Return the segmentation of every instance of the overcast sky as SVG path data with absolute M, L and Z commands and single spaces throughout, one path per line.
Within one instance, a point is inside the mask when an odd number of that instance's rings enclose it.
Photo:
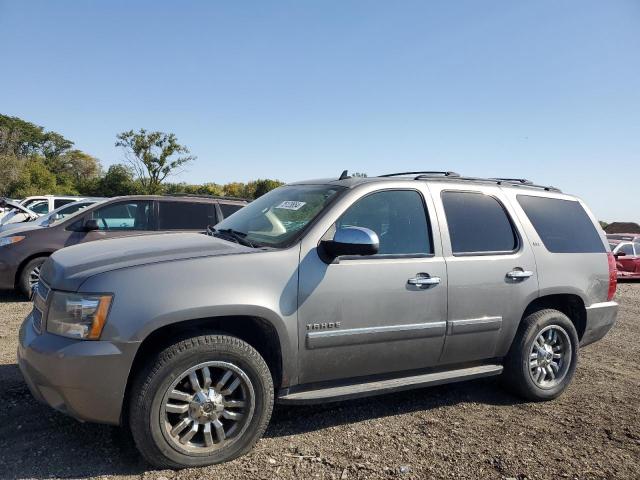
M 98 157 L 105 166 L 123 161 L 122 151 L 114 147 L 116 133 L 143 127 L 174 132 L 199 159 L 175 181 L 222 182 L 269 177 L 286 181 L 338 175 L 343 168 L 372 175 L 404 170 L 454 170 L 466 175 L 526 177 L 583 197 L 601 220 L 640 220 L 640 2 L 636 0 L 516 1 L 263 1 L 56 1 L 0 0 L 0 113 L 18 116 L 65 135 L 79 148 Z

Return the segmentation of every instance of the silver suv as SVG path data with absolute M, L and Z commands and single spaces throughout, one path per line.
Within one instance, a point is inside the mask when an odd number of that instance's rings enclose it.
M 141 453 L 155 467 L 176 468 L 223 462 L 248 452 L 266 429 L 274 401 L 291 404 L 326 402 L 500 374 L 511 389 L 531 401 L 550 400 L 560 395 L 574 376 L 579 348 L 602 338 L 613 325 L 617 316 L 615 263 L 600 225 L 581 201 L 554 188 L 535 185 L 525 180 L 466 178 L 451 172 L 414 172 L 371 178 L 349 178 L 345 171 L 340 178 L 295 183 L 273 190 L 203 234 L 187 233 L 123 238 L 73 246 L 54 253 L 45 263 L 35 292 L 33 310 L 21 327 L 18 357 L 21 370 L 34 395 L 55 408 L 85 421 L 127 425 Z

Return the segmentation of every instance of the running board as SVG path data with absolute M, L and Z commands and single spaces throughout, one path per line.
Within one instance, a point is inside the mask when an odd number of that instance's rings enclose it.
M 351 399 L 377 395 L 423 387 L 440 385 L 448 383 L 473 379 L 501 374 L 504 366 L 492 364 L 417 375 L 362 383 L 291 392 L 280 394 L 277 399 L 278 403 L 287 404 L 310 404 Z

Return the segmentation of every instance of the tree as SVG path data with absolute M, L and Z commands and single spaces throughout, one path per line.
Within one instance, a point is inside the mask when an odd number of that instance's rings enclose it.
M 25 164 L 17 179 L 11 186 L 9 193 L 10 196 L 21 198 L 34 195 L 40 195 L 44 193 L 56 193 L 57 190 L 56 177 L 50 172 L 42 158 L 38 157 L 31 157 Z
M 174 133 L 148 132 L 143 128 L 137 133 L 132 130 L 117 134 L 117 141 L 115 145 L 121 147 L 125 150 L 125 157 L 141 183 L 146 193 L 150 194 L 161 193 L 161 183 L 170 175 L 178 173 L 181 167 L 194 160 L 195 156 L 190 155 L 187 147 L 179 144 Z
M 126 165 L 118 164 L 110 166 L 104 176 L 98 181 L 96 190 L 90 193 L 93 195 L 109 197 L 114 196 L 131 195 L 140 193 L 141 189 L 139 184 L 137 183 L 131 170 Z
M 259 180 L 252 181 L 247 184 L 245 189 L 244 196 L 247 198 L 251 198 L 255 199 L 258 198 L 271 190 L 283 185 L 283 182 L 278 180 L 266 179 L 257 179 Z

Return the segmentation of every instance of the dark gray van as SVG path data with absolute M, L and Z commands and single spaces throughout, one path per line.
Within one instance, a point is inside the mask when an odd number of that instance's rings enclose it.
M 246 200 L 226 197 L 188 196 L 125 196 L 110 199 L 87 208 L 73 215 L 52 222 L 45 226 L 39 227 L 28 226 L 13 229 L 5 233 L 0 233 L 0 289 L 18 289 L 27 295 L 39 279 L 40 267 L 49 255 L 62 248 L 72 245 L 104 239 L 176 231 L 203 231 L 210 225 L 214 225 L 247 204 Z

